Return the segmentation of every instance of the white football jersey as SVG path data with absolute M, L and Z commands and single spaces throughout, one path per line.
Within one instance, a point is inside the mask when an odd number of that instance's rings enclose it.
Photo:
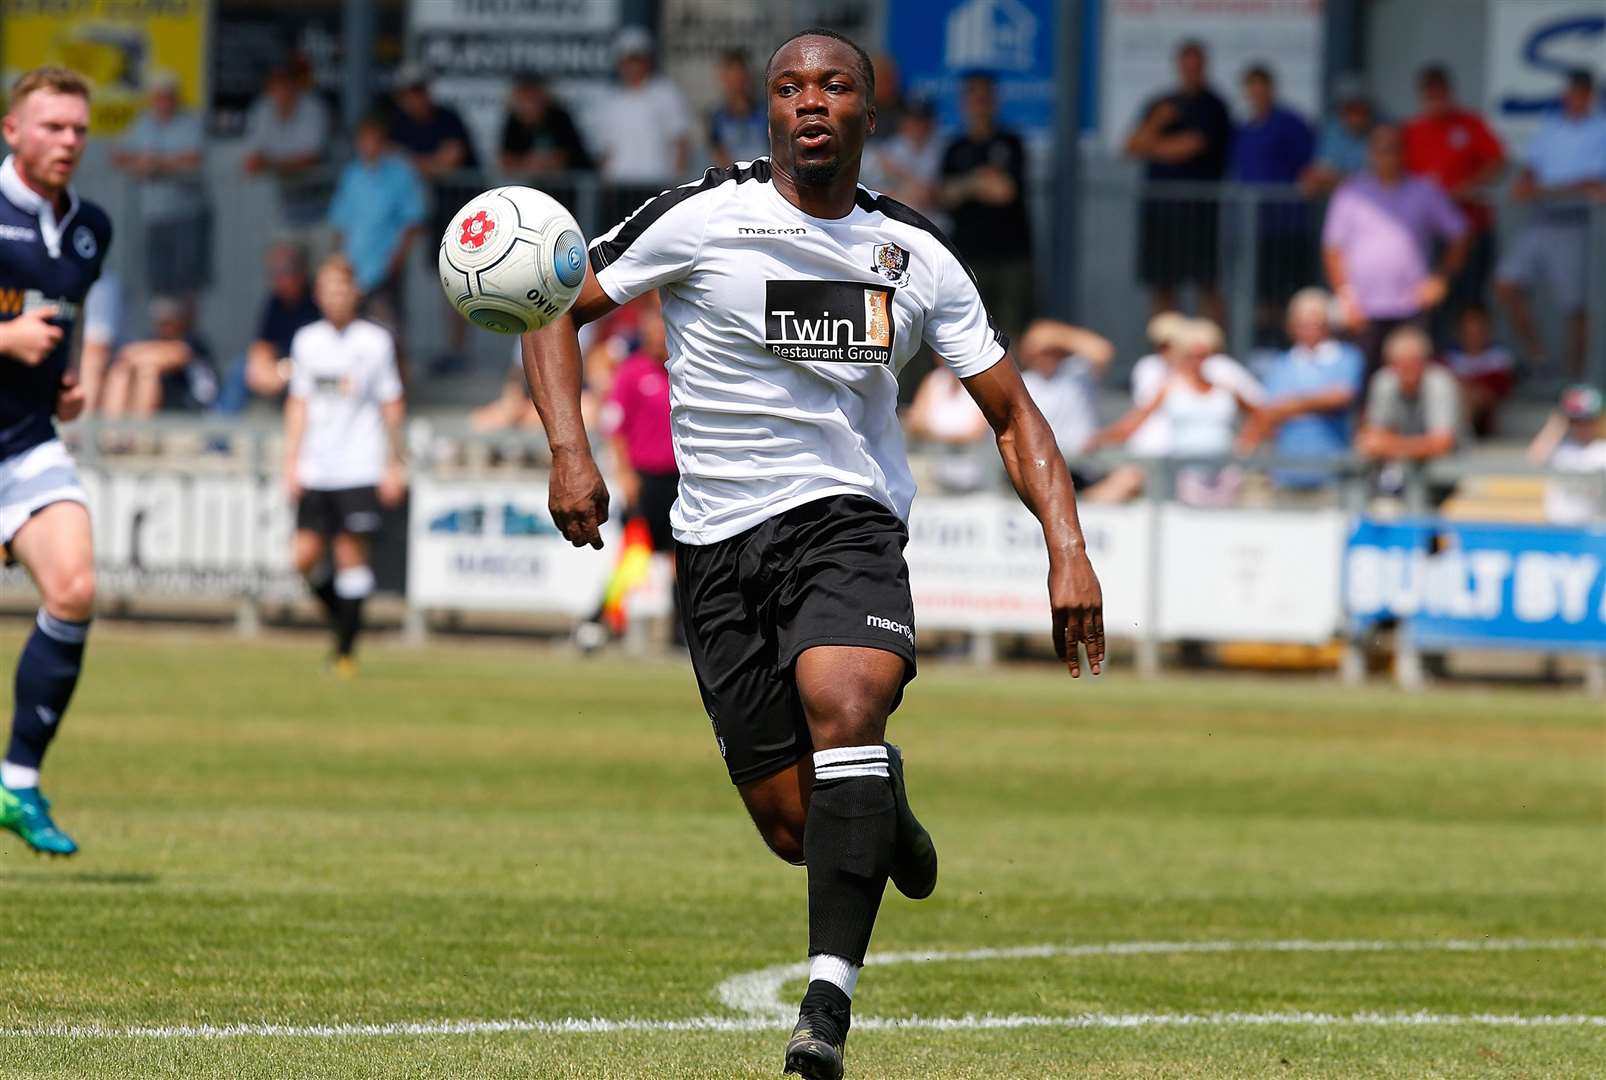
M 702 179 L 660 194 L 590 246 L 591 267 L 606 294 L 620 304 L 659 288 L 668 337 L 673 441 L 681 481 L 671 520 L 678 541 L 701 545 L 732 537 L 790 508 L 837 493 L 859 493 L 875 499 L 906 519 L 915 490 L 897 414 L 897 374 L 924 340 L 961 378 L 977 375 L 1004 357 L 1007 339 L 986 313 L 972 274 L 936 227 L 902 204 L 860 186 L 853 212 L 840 219 L 813 218 L 788 202 L 771 183 L 770 162 L 764 158 L 708 171 Z
M 292 339 L 289 395 L 306 402 L 306 424 L 298 462 L 300 483 L 309 490 L 336 490 L 377 485 L 384 472 L 387 447 L 381 406 L 402 397 L 402 387 L 396 363 L 392 334 L 374 323 L 358 318 L 339 331 L 325 319 L 302 327 Z

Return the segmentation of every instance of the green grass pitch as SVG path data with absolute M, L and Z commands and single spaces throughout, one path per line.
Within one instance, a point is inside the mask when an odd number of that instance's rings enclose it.
M 48 768 L 46 789 L 85 850 L 73 862 L 41 862 L 0 834 L 0 1077 L 768 1077 L 777 1075 L 785 1031 L 723 1003 L 716 990 L 729 977 L 803 959 L 804 878 L 765 852 L 726 779 L 688 670 L 670 662 L 582 661 L 507 643 L 372 648 L 356 683 L 324 678 L 312 638 L 242 643 L 224 632 L 175 634 L 97 628 L 87 675 Z M 1606 1077 L 1606 1004 L 1606 710 L 1582 698 L 1540 693 L 1454 690 L 1415 696 L 1314 682 L 1184 678 L 1141 683 L 1124 670 L 1078 684 L 1045 668 L 976 671 L 929 664 L 892 725 L 907 754 L 912 800 L 939 842 L 943 876 L 935 898 L 915 905 L 889 891 L 872 949 L 887 953 L 1059 947 L 1053 951 L 867 968 L 855 1006 L 860 1018 L 973 1018 L 955 1027 L 864 1025 L 849 1041 L 850 1077 Z M 711 1020 L 704 1031 L 636 1025 L 557 1033 L 530 1022 Z M 1219 951 L 1082 949 L 1109 943 L 1229 943 Z M 272 1023 L 290 1030 L 197 1038 L 194 1030 Z M 1362 943 L 1358 951 L 1264 947 L 1265 942 Z M 444 1031 L 449 1021 L 514 1021 L 509 1030 Z M 6 665 L 20 644 L 21 622 L 0 635 Z M 1466 1019 L 1562 1017 L 1546 1027 Z M 978 1029 L 979 1015 L 1024 1025 Z

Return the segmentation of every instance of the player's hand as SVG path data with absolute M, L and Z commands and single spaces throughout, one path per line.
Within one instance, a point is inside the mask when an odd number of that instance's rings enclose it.
M 1074 678 L 1080 678 L 1081 666 L 1077 645 L 1085 645 L 1090 672 L 1094 675 L 1100 675 L 1105 652 L 1101 588 L 1088 558 L 1083 552 L 1073 557 L 1050 560 L 1049 590 L 1053 619 L 1053 639 L 1057 654 Z
M 77 377 L 70 373 L 63 376 L 56 403 L 55 416 L 63 422 L 70 422 L 78 418 L 83 412 L 87 403 L 86 394 Z
M 405 467 L 399 464 L 390 464 L 382 475 L 378 487 L 378 496 L 382 505 L 388 508 L 393 508 L 400 505 L 406 493 L 407 481 Z
M 552 472 L 549 487 L 549 510 L 561 534 L 576 547 L 590 546 L 599 550 L 604 547 L 599 528 L 608 520 L 609 494 L 601 473 L 589 451 L 554 451 Z
M 292 462 L 286 467 L 284 477 L 287 492 L 292 501 L 298 501 L 302 498 L 304 491 L 296 464 Z
M 45 360 L 59 344 L 64 334 L 63 328 L 49 321 L 57 315 L 58 309 L 53 306 L 45 306 L 21 314 L 3 325 L 4 345 L 2 351 L 28 366 L 36 366 Z

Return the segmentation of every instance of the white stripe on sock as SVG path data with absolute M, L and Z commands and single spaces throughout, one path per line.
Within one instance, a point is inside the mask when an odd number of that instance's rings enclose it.
M 869 762 L 885 762 L 889 761 L 887 747 L 883 744 L 861 746 L 845 747 L 815 751 L 813 755 L 813 764 L 817 770 L 823 767 L 848 763 Z
M 886 762 L 834 766 L 815 770 L 815 781 L 826 781 L 857 777 L 869 777 L 890 778 L 889 766 Z
M 821 953 L 810 958 L 809 981 L 823 980 L 837 986 L 851 999 L 853 995 L 862 967 L 840 956 Z
M 52 639 L 65 644 L 80 644 L 86 642 L 90 622 L 72 622 L 58 618 L 48 613 L 44 608 L 40 608 L 37 614 L 36 623 L 41 632 Z

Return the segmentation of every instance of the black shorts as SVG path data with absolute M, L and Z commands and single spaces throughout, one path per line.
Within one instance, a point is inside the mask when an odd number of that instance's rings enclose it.
M 640 472 L 640 490 L 636 506 L 632 508 L 633 514 L 645 520 L 649 530 L 653 550 L 659 552 L 671 552 L 674 546 L 673 534 L 670 522 L 670 512 L 677 497 L 678 487 L 678 472 L 662 473 Z
M 901 519 L 877 501 L 861 495 L 837 495 L 792 508 L 735 537 L 707 545 L 676 544 L 677 590 L 688 646 L 703 701 L 733 783 L 742 784 L 768 777 L 791 765 L 813 749 L 792 670 L 797 657 L 808 648 L 824 645 L 872 647 L 892 652 L 905 660 L 905 686 L 916 672 L 911 592 L 903 550 L 909 536 Z
M 381 506 L 376 486 L 367 486 L 343 489 L 305 490 L 296 507 L 296 529 L 315 532 L 327 538 L 342 533 L 369 537 L 378 532 L 381 524 Z
M 1146 285 L 1167 288 L 1191 282 L 1201 284 L 1213 283 L 1219 275 L 1219 206 L 1215 200 L 1151 197 L 1142 201 L 1139 225 L 1139 278 Z

